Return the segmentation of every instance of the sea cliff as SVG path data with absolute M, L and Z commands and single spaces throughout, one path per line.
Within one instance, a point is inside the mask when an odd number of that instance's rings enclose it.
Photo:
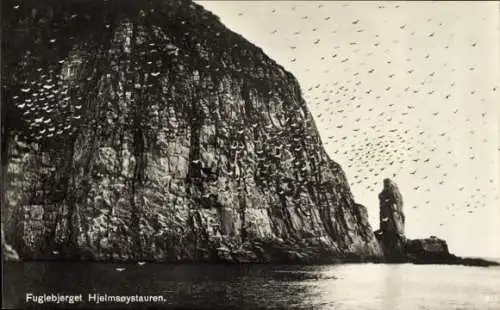
M 72 0 L 68 1 L 25 1 L 19 6 L 11 1 L 3 2 L 2 79 L 3 83 L 2 160 L 6 196 L 2 216 L 6 242 L 25 260 L 52 259 L 114 261 L 146 260 L 164 262 L 331 262 L 345 260 L 379 260 L 384 256 L 369 223 L 366 208 L 355 202 L 342 168 L 326 154 L 314 122 L 295 77 L 267 56 L 260 49 L 226 28 L 218 18 L 195 3 L 184 1 L 111 1 Z

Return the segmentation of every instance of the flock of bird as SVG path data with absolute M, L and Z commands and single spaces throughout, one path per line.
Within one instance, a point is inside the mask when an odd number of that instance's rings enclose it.
M 374 206 L 384 178 L 390 177 L 398 183 L 410 212 L 419 212 L 424 219 L 430 208 L 443 210 L 452 217 L 461 213 L 471 214 L 498 204 L 496 171 L 492 168 L 498 161 L 498 151 L 495 139 L 497 119 L 495 103 L 498 98 L 498 70 L 492 63 L 495 53 L 492 34 L 496 25 L 487 3 L 469 4 L 423 3 L 337 3 L 281 2 L 269 5 L 251 5 L 234 2 L 202 2 L 203 6 L 220 16 L 223 23 L 228 20 L 227 26 L 247 37 L 295 75 L 301 84 L 303 95 L 314 117 L 325 148 L 332 158 L 341 164 L 351 184 L 356 200 L 368 206 Z M 38 76 L 22 86 L 10 100 L 32 120 L 28 126 L 40 135 L 33 138 L 62 136 L 75 130 L 72 125 L 80 119 L 81 97 L 71 91 L 52 69 L 31 68 Z M 235 22 L 251 24 L 251 32 L 247 32 Z M 59 115 L 64 121 L 52 119 L 46 115 Z M 268 16 L 256 24 L 256 16 Z M 442 6 L 433 13 L 434 6 Z M 29 65 L 29 54 L 24 65 Z
M 49 70 L 49 72 L 39 74 L 39 78 L 23 84 L 17 93 L 10 98 L 12 103 L 22 112 L 22 117 L 27 120 L 28 132 L 32 133 L 29 138 L 39 142 L 43 137 L 52 138 L 62 137 L 75 131 L 73 124 L 81 119 L 82 102 L 82 97 L 72 98 L 68 85 L 58 85 L 56 81 L 56 75 L 53 71 Z M 57 120 L 50 116 L 58 115 Z M 35 70 L 39 72 L 43 69 Z
M 494 17 L 486 7 L 462 6 L 458 9 L 438 3 L 415 4 L 407 3 L 318 3 L 288 2 L 277 5 L 233 6 L 226 5 L 227 9 L 208 2 L 201 2 L 206 7 L 222 17 L 229 27 L 250 39 L 297 77 L 309 108 L 313 114 L 326 150 L 346 171 L 356 199 L 370 207 L 377 207 L 377 197 L 385 177 L 393 178 L 400 186 L 408 212 L 418 214 L 424 220 L 430 210 L 441 210 L 448 216 L 469 215 L 498 203 L 496 170 L 492 169 L 498 160 L 498 153 L 495 128 L 497 120 L 494 106 L 498 96 L 498 68 L 492 68 L 491 61 L 499 55 L 494 53 L 495 28 Z M 245 23 L 254 25 L 257 29 L 249 30 Z M 440 226 L 444 225 L 445 218 L 441 216 Z M 255 15 L 261 16 L 256 24 Z

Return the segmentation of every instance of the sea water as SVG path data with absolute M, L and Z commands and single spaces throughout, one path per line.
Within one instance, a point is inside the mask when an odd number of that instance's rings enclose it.
M 70 304 L 45 303 L 46 308 L 130 308 L 137 309 L 149 306 L 154 308 L 239 309 L 271 308 L 302 309 L 418 309 L 448 310 L 453 309 L 500 309 L 500 267 L 474 267 L 443 265 L 383 264 L 350 264 L 306 266 L 292 265 L 217 265 L 127 264 L 93 263 L 30 262 L 26 263 L 8 263 L 4 265 L 3 290 L 3 309 L 37 307 L 31 301 L 26 303 L 26 294 L 39 295 L 82 296 L 83 301 Z M 162 302 L 134 303 L 124 300 L 89 304 L 89 296 L 130 296 L 155 296 L 162 296 Z

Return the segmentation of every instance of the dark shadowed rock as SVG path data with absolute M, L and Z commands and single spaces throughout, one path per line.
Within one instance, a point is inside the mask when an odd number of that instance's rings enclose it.
M 19 257 L 17 253 L 10 245 L 6 243 L 4 236 L 4 232 L 3 227 L 2 225 L 1 232 L 1 238 L 2 252 L 2 256 L 3 260 L 10 261 L 15 261 L 19 260 Z
M 403 211 L 403 201 L 402 196 L 396 184 L 389 179 L 384 179 L 384 186 L 382 191 L 379 195 L 380 211 L 380 223 L 379 229 L 375 233 L 381 245 L 385 255 L 390 260 L 399 260 L 405 258 L 405 247 L 406 239 L 404 231 L 405 219 Z
M 409 257 L 414 257 L 440 258 L 445 258 L 450 255 L 446 241 L 438 238 L 432 235 L 431 237 L 423 239 L 418 239 L 408 240 L 406 246 L 406 251 Z
M 3 1 L 3 73 L 5 111 L 10 113 L 2 137 L 2 150 L 8 159 L 6 227 L 6 240 L 26 259 L 64 259 L 242 262 L 290 261 L 295 262 L 333 261 L 339 258 L 381 257 L 382 253 L 369 225 L 365 208 L 355 203 L 342 168 L 327 156 L 296 79 L 252 44 L 224 27 L 216 17 L 198 5 L 187 1 L 38 1 L 23 1 L 19 7 L 12 1 Z
M 429 237 L 430 238 L 409 240 L 406 245 L 407 256 L 409 261 L 416 264 L 447 264 L 473 266 L 498 266 L 500 263 L 479 258 L 469 258 L 459 257 L 450 253 L 449 252 L 446 241 L 433 236 Z

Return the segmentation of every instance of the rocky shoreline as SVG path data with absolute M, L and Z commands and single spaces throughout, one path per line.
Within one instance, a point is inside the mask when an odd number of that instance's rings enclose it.
M 288 260 L 282 260 L 276 259 L 272 261 L 253 261 L 243 260 L 239 261 L 233 260 L 195 261 L 167 261 L 163 262 L 155 261 L 140 261 L 150 264 L 164 264 L 171 265 L 194 264 L 221 264 L 225 265 L 240 264 L 250 265 L 255 264 L 268 264 L 291 265 L 322 265 L 345 264 L 404 264 L 427 265 L 457 265 L 475 267 L 487 267 L 500 266 L 500 262 L 479 258 L 459 257 L 455 256 L 451 257 L 438 259 L 414 258 L 406 260 L 396 261 L 388 261 L 378 258 L 325 258 L 312 261 Z M 30 260 L 20 260 L 18 256 L 4 255 L 4 263 L 15 264 L 15 263 L 36 262 L 80 262 L 112 264 L 121 263 L 130 264 L 137 263 L 137 261 L 125 261 L 105 260 L 101 261 L 91 260 L 62 260 L 58 259 Z
M 500 266 L 499 262 L 480 258 L 460 257 L 450 253 L 446 241 L 433 236 L 422 239 L 407 239 L 404 232 L 405 216 L 403 210 L 403 199 L 397 185 L 391 179 L 385 179 L 383 191 L 379 194 L 380 212 L 380 229 L 374 232 L 383 252 L 383 256 L 362 256 L 350 253 L 342 253 L 325 250 L 321 247 L 299 248 L 295 242 L 277 241 L 260 242 L 256 240 L 245 243 L 238 249 L 217 248 L 205 256 L 196 258 L 163 260 L 140 260 L 152 263 L 181 264 L 302 264 L 316 265 L 327 264 L 364 263 L 401 264 L 408 263 L 420 265 L 426 264 L 475 266 L 481 267 Z M 50 262 L 59 261 L 72 262 L 70 261 L 80 262 L 84 261 L 106 263 L 133 263 L 137 261 L 122 257 L 116 257 L 109 259 L 96 259 L 96 254 L 80 252 L 66 257 L 57 251 L 43 257 L 24 257 L 20 259 L 18 254 L 10 245 L 6 244 L 2 226 L 2 253 L 5 261 L 45 261 Z

